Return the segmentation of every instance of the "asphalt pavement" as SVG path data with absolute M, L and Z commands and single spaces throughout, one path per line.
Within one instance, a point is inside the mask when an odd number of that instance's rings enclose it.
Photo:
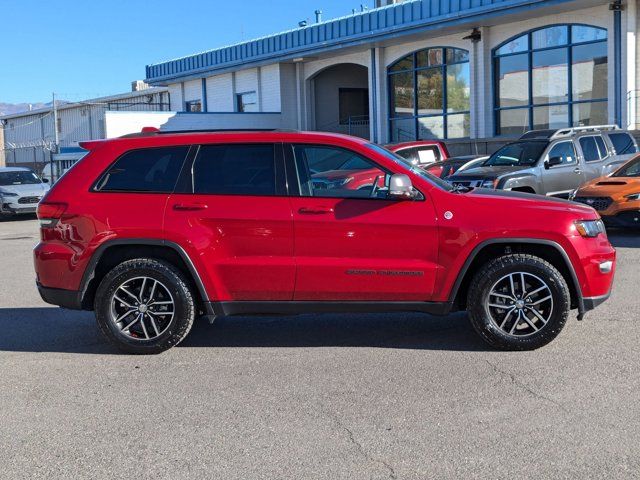
M 38 240 L 36 220 L 0 221 L 0 478 L 139 479 L 313 479 L 580 478 L 640 478 L 640 232 L 611 235 L 620 257 L 612 298 L 579 323 L 574 312 L 562 334 L 551 344 L 534 352 L 499 352 L 491 350 L 475 335 L 464 313 L 441 318 L 418 314 L 342 315 L 335 314 L 276 317 L 241 317 L 197 322 L 189 337 L 179 346 L 158 356 L 130 356 L 117 353 L 99 334 L 92 313 L 64 310 L 43 303 L 35 289 L 31 250 Z

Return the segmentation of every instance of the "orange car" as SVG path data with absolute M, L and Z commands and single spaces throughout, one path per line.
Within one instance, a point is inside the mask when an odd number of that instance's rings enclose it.
M 577 202 L 586 204 L 596 209 L 601 216 L 606 225 L 614 227 L 640 227 L 640 155 L 628 162 L 609 176 L 599 178 L 586 183 L 574 192 L 570 198 Z

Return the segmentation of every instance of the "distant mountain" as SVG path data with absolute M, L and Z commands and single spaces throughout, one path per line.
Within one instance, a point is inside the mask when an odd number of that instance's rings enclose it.
M 31 103 L 33 104 L 23 103 L 14 104 L 8 103 L 4 103 L 0 102 L 0 116 L 4 115 L 8 115 L 18 113 L 25 112 L 30 110 L 30 104 L 32 110 L 43 108 L 51 107 L 52 103 L 51 102 L 45 103 Z M 58 104 L 67 103 L 62 101 L 58 101 Z

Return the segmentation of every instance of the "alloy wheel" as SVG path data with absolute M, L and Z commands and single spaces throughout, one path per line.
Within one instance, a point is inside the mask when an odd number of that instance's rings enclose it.
M 537 276 L 526 272 L 513 272 L 499 279 L 491 288 L 485 306 L 493 324 L 506 334 L 511 336 L 524 337 L 532 335 L 543 329 L 552 316 L 554 307 L 551 289 L 544 280 Z
M 143 341 L 152 340 L 162 335 L 170 325 L 175 313 L 175 303 L 173 297 L 166 286 L 161 282 L 155 279 L 143 276 L 130 279 L 121 284 L 115 291 L 111 299 L 111 320 L 119 330 L 121 334 L 131 339 Z

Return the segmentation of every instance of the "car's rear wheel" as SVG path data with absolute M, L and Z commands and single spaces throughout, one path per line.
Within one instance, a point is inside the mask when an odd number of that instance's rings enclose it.
M 522 254 L 510 254 L 498 258 L 488 263 L 479 270 L 472 281 L 467 300 L 470 320 L 474 328 L 487 343 L 496 348 L 507 350 L 532 350 L 545 345 L 551 341 L 560 333 L 566 322 L 570 308 L 570 291 L 562 274 L 550 263 L 538 257 Z
M 140 258 L 123 262 L 110 271 L 102 280 L 97 290 L 94 305 L 98 326 L 107 339 L 122 351 L 138 354 L 150 354 L 159 353 L 176 345 L 185 338 L 192 326 L 195 316 L 196 308 L 193 294 L 186 279 L 180 271 L 170 264 L 156 259 Z

